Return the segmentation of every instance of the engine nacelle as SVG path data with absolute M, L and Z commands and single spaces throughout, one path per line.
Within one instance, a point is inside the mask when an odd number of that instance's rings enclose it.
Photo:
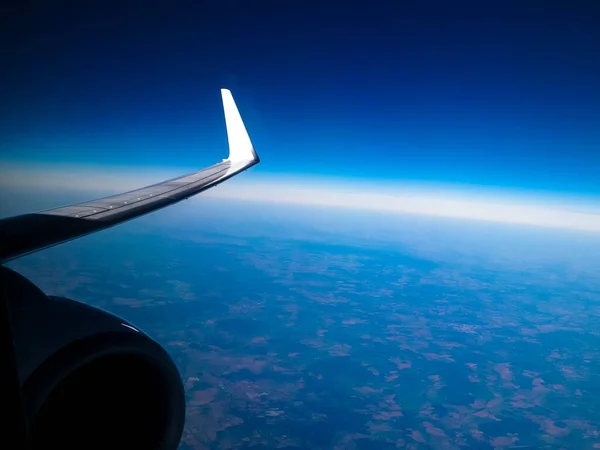
M 32 448 L 105 448 L 176 449 L 181 437 L 185 416 L 185 400 L 183 384 L 177 369 L 167 352 L 157 343 L 130 323 L 108 312 L 65 298 L 48 296 L 23 276 L 5 267 L 1 267 L 1 284 L 8 301 L 18 373 Z

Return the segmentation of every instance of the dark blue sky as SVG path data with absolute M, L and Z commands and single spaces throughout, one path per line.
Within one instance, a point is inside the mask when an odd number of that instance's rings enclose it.
M 226 142 L 218 88 L 231 88 L 262 161 L 256 172 L 331 175 L 379 180 L 400 179 L 476 184 L 600 195 L 600 4 L 592 1 L 471 1 L 343 2 L 213 0 L 160 2 L 32 2 L 29 7 L 3 7 L 0 39 L 6 63 L 0 75 L 0 130 L 2 158 L 11 160 L 81 162 L 99 164 L 200 167 L 226 156 Z

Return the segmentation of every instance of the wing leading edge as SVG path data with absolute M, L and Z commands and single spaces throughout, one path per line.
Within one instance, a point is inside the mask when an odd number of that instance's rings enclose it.
M 193 173 L 135 190 L 99 199 L 39 212 L 22 215 L 0 220 L 0 262 L 4 263 L 12 259 L 37 251 L 98 231 L 105 229 L 173 204 L 211 188 L 259 163 L 260 159 L 255 151 L 230 91 L 226 89 L 221 89 L 229 146 L 229 157 L 221 162 Z

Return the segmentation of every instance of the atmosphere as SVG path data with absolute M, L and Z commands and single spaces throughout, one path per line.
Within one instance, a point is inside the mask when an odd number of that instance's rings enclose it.
M 219 198 L 296 205 L 307 205 L 380 212 L 414 214 L 450 218 L 497 222 L 596 232 L 600 232 L 600 203 L 593 196 L 488 188 L 444 183 L 398 182 L 371 180 L 350 180 L 337 177 L 278 175 L 251 172 L 208 191 L 205 196 Z M 61 203 L 68 203 L 75 198 L 98 197 L 130 190 L 172 178 L 191 169 L 139 167 L 134 174 L 128 166 L 106 166 L 101 169 L 94 165 L 71 164 L 12 164 L 5 164 L 0 171 L 0 190 L 24 189 L 30 193 L 57 192 Z M 205 206 L 201 200 L 194 199 L 192 208 L 200 210 Z M 39 207 L 51 207 L 57 204 L 43 202 Z
M 256 149 L 265 163 L 253 170 L 260 174 L 344 177 L 348 180 L 440 183 L 600 196 L 600 131 L 600 66 L 597 58 L 600 35 L 590 2 L 368 2 L 265 2 L 180 2 L 70 3 L 67 9 L 36 1 L 31 8 L 7 7 L 3 10 L 2 45 L 9 62 L 0 76 L 2 160 L 11 162 L 88 164 L 100 170 L 109 166 L 199 168 L 225 157 L 226 141 L 219 88 L 231 88 Z

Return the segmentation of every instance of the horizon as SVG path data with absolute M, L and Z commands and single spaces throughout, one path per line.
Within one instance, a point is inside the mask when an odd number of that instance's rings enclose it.
M 321 206 L 353 210 L 366 214 L 377 212 L 420 215 L 433 217 L 526 225 L 536 227 L 566 229 L 596 233 L 600 233 L 600 202 L 596 198 L 525 190 L 493 189 L 483 186 L 463 186 L 454 184 L 406 182 L 378 183 L 327 177 L 297 176 L 285 179 L 280 175 L 253 173 L 252 170 L 202 194 L 214 198 L 262 202 L 287 205 Z M 5 190 L 22 189 L 31 196 L 49 191 L 58 192 L 66 204 L 98 198 L 146 186 L 194 170 L 174 169 L 138 168 L 138 173 L 131 175 L 132 168 L 104 166 L 100 169 L 88 165 L 10 164 L 0 168 L 0 188 Z M 57 205 L 39 198 L 49 208 Z

